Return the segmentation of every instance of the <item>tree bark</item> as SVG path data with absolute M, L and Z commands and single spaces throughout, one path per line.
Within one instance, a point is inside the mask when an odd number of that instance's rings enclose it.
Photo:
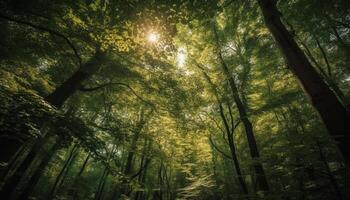
M 310 99 L 313 106 L 318 112 L 330 135 L 335 139 L 340 150 L 348 166 L 350 163 L 350 138 L 350 116 L 349 112 L 323 80 L 312 66 L 289 32 L 281 21 L 279 12 L 276 6 L 276 1 L 272 0 L 258 0 L 258 2 L 264 17 L 267 26 L 280 48 L 287 62 L 288 66 L 299 81 L 303 89 Z
M 328 76 L 324 69 L 321 66 L 316 60 L 314 56 L 312 54 L 310 50 L 307 45 L 303 42 L 301 42 L 301 45 L 305 48 L 307 56 L 308 56 L 311 61 L 316 67 L 320 72 L 321 75 L 325 81 L 333 90 L 338 97 L 339 98 L 343 101 L 344 101 L 345 96 L 344 94 L 339 87 L 333 78 Z
M 45 138 L 39 138 L 32 147 L 27 155 L 16 170 L 12 176 L 8 178 L 2 187 L 0 191 L 0 197 L 3 199 L 9 199 L 15 190 L 17 186 L 20 182 L 27 169 L 29 168 L 33 161 L 48 137 L 48 136 L 43 137 Z
M 74 94 L 77 90 L 82 87 L 83 82 L 91 77 L 94 73 L 98 71 L 102 64 L 105 56 L 105 54 L 99 50 L 96 50 L 96 52 L 92 58 L 86 63 L 81 67 L 69 78 L 58 87 L 50 94 L 45 98 L 45 100 L 55 107 L 60 108 L 68 98 Z
M 10 163 L 13 157 L 16 157 L 17 153 L 21 151 L 20 150 L 23 145 L 23 141 L 20 140 L 20 139 L 12 137 L 9 137 L 5 135 L 5 136 L 0 137 L 0 152 L 2 152 L 0 155 L 0 162 L 6 163 Z
M 61 141 L 63 141 L 59 138 L 51 148 L 48 152 L 46 152 L 39 165 L 29 180 L 25 185 L 17 199 L 24 200 L 25 200 L 29 199 L 29 195 L 32 194 L 33 191 L 40 178 L 43 174 L 48 164 L 51 160 L 54 154 L 59 148 L 61 145 Z
M 20 159 L 23 155 L 21 154 L 25 154 L 26 150 L 28 150 L 28 146 L 30 142 L 29 140 L 20 146 L 18 150 L 7 163 L 6 167 L 5 168 L 1 173 L 0 178 L 0 182 L 4 181 L 11 171 L 12 170 L 15 168 L 18 163 Z M 0 152 L 4 152 L 2 151 L 0 151 Z

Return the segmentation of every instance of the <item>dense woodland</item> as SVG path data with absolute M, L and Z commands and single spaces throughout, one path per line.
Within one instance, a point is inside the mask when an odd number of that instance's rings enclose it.
M 23 200 L 33 199 L 44 200 L 58 199 L 91 200 L 220 200 L 253 200 L 257 199 L 276 200 L 350 200 L 350 1 L 344 0 L 99 0 L 1 0 L 0 6 L 0 199 Z

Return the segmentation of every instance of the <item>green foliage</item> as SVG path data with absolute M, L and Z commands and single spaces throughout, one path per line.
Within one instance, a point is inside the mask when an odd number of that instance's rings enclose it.
M 52 158 L 43 171 L 29 198 L 54 199 L 168 199 L 245 199 L 247 195 L 252 199 L 334 199 L 338 188 L 343 194 L 347 187 L 349 178 L 342 159 L 307 97 L 294 78 L 264 23 L 256 1 L 211 1 L 205 0 L 183 1 L 128 0 L 122 1 L 92 0 L 77 0 L 31 1 L 18 0 L 1 2 L 0 27 L 0 137 L 16 138 L 25 144 L 20 156 L 13 156 L 15 164 L 8 176 L 17 170 L 16 166 L 24 160 L 31 148 L 32 142 L 45 135 L 51 136 L 35 156 L 17 189 L 20 193 L 50 148 L 58 141 L 60 147 L 54 150 Z M 284 23 L 321 76 L 345 104 L 350 103 L 349 76 L 349 45 L 350 41 L 349 4 L 344 1 L 293 0 L 295 1 L 277 1 Z M 44 98 L 80 71 L 85 72 L 78 88 L 72 93 L 59 110 L 51 106 Z M 235 81 L 237 88 L 236 98 L 240 99 L 252 125 L 260 157 L 252 159 L 246 135 L 246 130 L 241 117 L 230 87 L 227 74 Z M 232 162 L 232 146 L 226 133 L 225 118 L 232 133 L 232 139 L 244 180 L 248 188 L 248 195 L 242 192 L 235 166 Z M 257 162 L 263 165 L 271 191 L 263 192 L 258 190 L 253 167 Z M 100 52 L 102 57 L 98 65 L 88 68 L 85 64 L 93 61 L 96 52 Z M 59 183 L 53 194 L 49 194 L 56 179 Z M 221 67 L 223 62 L 227 64 L 229 73 L 225 74 Z M 157 36 L 153 41 L 149 39 L 151 33 Z

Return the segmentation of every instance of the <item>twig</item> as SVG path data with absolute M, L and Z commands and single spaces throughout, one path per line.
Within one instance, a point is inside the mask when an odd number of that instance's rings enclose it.
M 211 135 L 209 137 L 209 140 L 212 146 L 225 157 L 229 159 L 231 159 L 233 158 L 218 148 L 213 141 Z

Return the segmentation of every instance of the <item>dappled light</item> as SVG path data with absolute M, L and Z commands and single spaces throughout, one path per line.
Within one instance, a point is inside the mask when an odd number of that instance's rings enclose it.
M 71 1 L 16 0 L 0 2 L 0 200 L 345 200 L 350 198 L 350 45 L 350 4 L 343 0 L 298 0 L 288 1 L 266 0 L 193 0 L 184 1 L 125 0 L 121 1 L 105 0 Z
M 177 51 L 176 59 L 177 65 L 177 66 L 182 67 L 184 67 L 186 63 L 187 53 L 186 54 L 186 49 L 184 48 L 179 48 Z

